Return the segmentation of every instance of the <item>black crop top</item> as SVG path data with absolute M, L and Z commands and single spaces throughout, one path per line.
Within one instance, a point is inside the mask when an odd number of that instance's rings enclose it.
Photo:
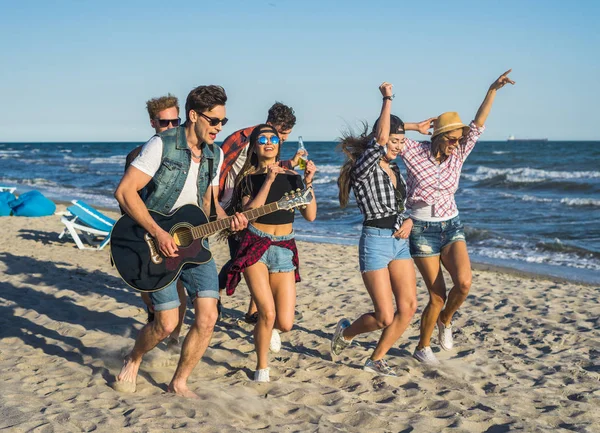
M 292 192 L 299 188 L 301 189 L 305 188 L 299 174 L 278 174 L 269 191 L 265 204 L 275 202 L 282 198 L 286 192 Z M 257 195 L 265 181 L 267 174 L 256 174 L 246 176 L 243 181 L 242 188 L 243 196 L 249 196 L 253 198 Z M 273 225 L 293 223 L 295 212 L 291 212 L 287 210 L 281 210 L 265 215 L 257 219 L 256 222 L 269 225 Z

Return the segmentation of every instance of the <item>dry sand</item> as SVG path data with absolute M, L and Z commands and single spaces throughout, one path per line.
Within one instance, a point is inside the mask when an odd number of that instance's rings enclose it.
M 419 277 L 419 311 L 405 335 L 388 355 L 388 361 L 401 374 L 399 378 L 376 377 L 361 370 L 379 334 L 364 335 L 335 363 L 330 360 L 329 341 L 337 320 L 343 316 L 353 319 L 371 306 L 357 268 L 357 247 L 299 242 L 303 281 L 298 286 L 298 309 L 302 315 L 290 333 L 282 335 L 282 352 L 270 356 L 272 383 L 255 385 L 250 379 L 255 363 L 250 326 L 239 322 L 248 301 L 247 289 L 242 283 L 235 295 L 224 300 L 226 318 L 218 324 L 209 349 L 191 376 L 190 385 L 203 399 L 193 401 L 164 393 L 178 359 L 162 343 L 144 358 L 136 394 L 119 394 L 109 386 L 146 318 L 139 295 L 127 289 L 109 263 L 109 251 L 78 251 L 73 242 L 56 239 L 62 229 L 59 216 L 34 219 L 11 217 L 1 218 L 0 259 L 0 431 L 25 432 L 133 431 L 138 432 L 186 431 L 203 432 L 248 431 L 290 431 L 496 432 L 600 431 L 600 288 L 484 270 L 474 272 L 472 293 L 456 318 L 455 351 L 436 353 L 444 365 L 434 369 L 421 366 L 411 356 L 418 338 L 418 318 L 426 300 L 426 291 Z M 226 259 L 227 247 L 222 243 L 213 246 L 218 265 Z M 186 319 L 188 324 L 192 321 L 191 309 Z

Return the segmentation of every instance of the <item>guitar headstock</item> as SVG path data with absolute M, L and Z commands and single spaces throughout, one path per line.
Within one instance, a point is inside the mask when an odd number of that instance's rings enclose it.
M 281 198 L 277 203 L 278 209 L 288 210 L 292 210 L 298 207 L 304 206 L 308 204 L 312 201 L 313 197 L 312 191 L 311 187 L 303 190 L 298 189 L 289 193 L 285 193 L 284 197 Z

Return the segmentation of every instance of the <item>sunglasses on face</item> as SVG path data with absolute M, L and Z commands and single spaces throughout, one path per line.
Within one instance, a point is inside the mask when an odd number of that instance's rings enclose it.
M 451 146 L 459 142 L 463 137 L 462 136 L 457 138 L 451 137 L 445 137 L 445 138 Z
M 208 121 L 210 126 L 216 126 L 220 123 L 223 127 L 227 124 L 228 120 L 226 117 L 222 119 L 221 119 L 214 117 L 210 117 L 202 113 L 196 113 Z
M 155 120 L 161 128 L 165 128 L 171 125 L 174 127 L 180 126 L 181 120 L 179 117 L 175 119 L 155 119 Z
M 264 135 L 260 135 L 257 140 L 257 144 L 263 146 L 261 145 L 265 145 L 270 142 L 271 144 L 275 145 L 279 145 L 280 143 L 280 138 L 275 135 L 274 135 L 269 138 L 268 137 Z

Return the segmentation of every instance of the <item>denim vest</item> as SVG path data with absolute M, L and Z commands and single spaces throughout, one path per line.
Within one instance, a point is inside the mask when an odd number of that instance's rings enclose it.
M 156 134 L 162 138 L 163 146 L 161 165 L 148 185 L 145 203 L 148 209 L 167 214 L 174 205 L 184 186 L 191 164 L 191 152 L 187 143 L 184 125 Z M 218 166 L 220 155 L 220 151 L 215 155 L 211 149 L 212 147 L 202 143 L 202 155 L 197 179 L 198 205 L 202 205 L 203 197 L 211 181 Z M 209 160 L 212 160 L 212 173 L 209 173 Z

